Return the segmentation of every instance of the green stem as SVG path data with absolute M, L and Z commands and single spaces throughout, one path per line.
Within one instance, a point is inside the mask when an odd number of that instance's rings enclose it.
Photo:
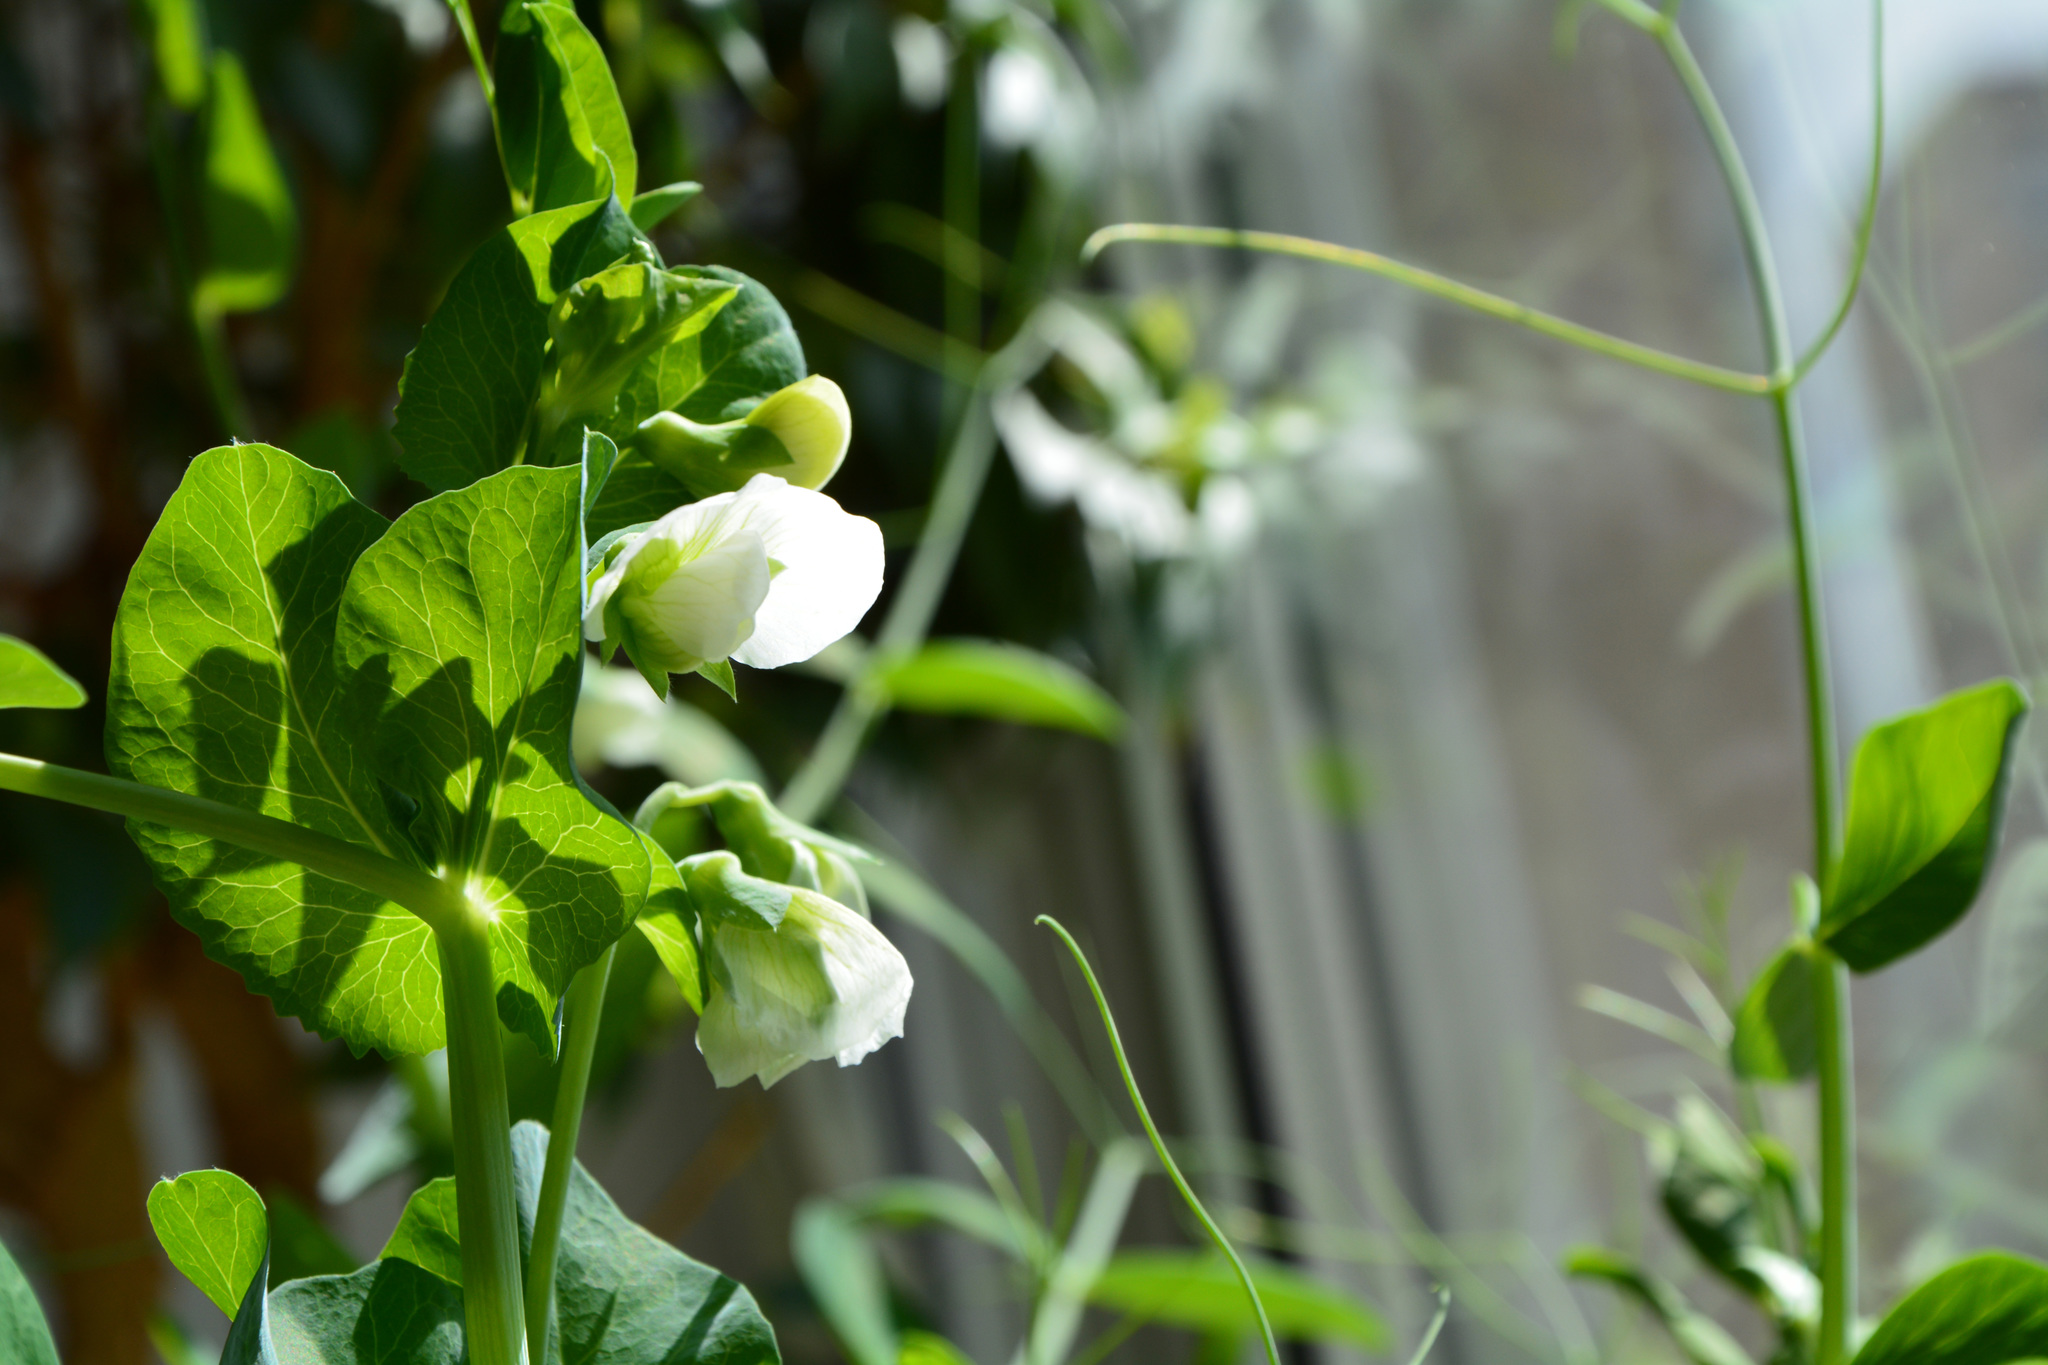
M 457 916 L 437 930 L 445 1013 L 457 1206 L 468 1360 L 475 1365 L 526 1365 L 525 1327 L 507 1090 L 500 1040 L 488 922 L 480 911 Z
M 985 391 L 971 391 L 910 567 L 890 607 L 871 656 L 876 661 L 889 659 L 916 648 L 928 631 L 952 571 L 993 460 L 996 440 Z M 869 664 L 848 685 L 810 757 L 777 799 L 782 809 L 798 822 L 813 823 L 835 798 L 849 774 L 872 723 L 886 707 L 886 697 L 865 682 L 873 669 Z
M 967 43 L 956 58 L 946 117 L 946 143 L 943 188 L 943 248 L 950 262 L 943 274 L 945 327 L 950 351 L 963 353 L 977 350 L 981 334 L 982 293 L 974 279 L 979 269 L 981 173 L 976 75 L 979 61 L 976 45 Z M 967 386 L 951 386 L 948 391 L 948 417 L 957 417 L 970 390 Z
M 554 1309 L 554 1270 L 572 1169 L 608 981 L 616 943 L 596 961 L 579 972 L 571 984 L 566 1001 L 567 1027 L 549 1142 L 530 1249 L 525 1300 L 526 1331 L 536 1353 L 544 1355 L 551 1334 Z
M 1857 1296 L 1853 1049 L 1849 1013 L 1848 967 L 1823 948 L 1816 948 L 1816 1006 L 1820 1020 L 1818 1061 L 1820 1113 L 1821 1231 L 1822 1306 L 1816 1365 L 1838 1365 L 1850 1357 Z
M 1846 968 L 1823 950 L 1817 1003 L 1820 1062 L 1822 1320 L 1816 1365 L 1834 1365 L 1847 1359 L 1856 1303 L 1853 1064 Z M 1837 839 L 1837 758 L 1817 548 L 1806 459 L 1792 389 L 1780 386 L 1769 395 L 1787 494 L 1801 640 L 1809 752 L 1814 881 L 1825 891 L 1831 881 Z M 1667 19 L 1655 36 L 1696 109 L 1730 194 L 1748 263 L 1771 373 L 1793 383 L 1795 368 L 1784 301 L 1757 197 L 1728 122 L 1679 28 Z
M 204 798 L 7 754 L 0 754 L 0 788 L 174 827 L 306 867 L 310 871 L 355 885 L 403 906 L 437 929 L 464 916 L 465 906 L 455 889 L 427 872 L 382 855 L 370 849 L 267 816 Z
M 203 373 L 216 418 L 229 438 L 253 436 L 253 424 L 227 349 L 222 317 L 199 303 L 195 275 L 185 231 L 185 204 L 180 189 L 176 154 L 172 142 L 166 98 L 158 91 L 151 96 L 146 121 L 150 162 L 163 212 L 164 235 L 174 287 L 199 352 Z

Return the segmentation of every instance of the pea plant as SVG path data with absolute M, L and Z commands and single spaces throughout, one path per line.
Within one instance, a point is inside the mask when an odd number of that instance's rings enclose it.
M 609 970 L 621 936 L 643 933 L 700 1019 L 699 1043 L 716 1081 L 773 1083 L 809 1059 L 852 1064 L 900 1033 L 912 982 L 902 957 L 866 918 L 858 848 L 795 823 L 750 784 L 660 789 L 630 821 L 578 777 L 570 740 L 588 645 L 625 656 L 658 695 L 683 673 L 735 691 L 735 664 L 768 669 L 807 659 L 852 630 L 882 588 L 881 532 L 820 492 L 848 449 L 851 415 L 836 385 L 810 374 L 788 316 L 767 289 L 732 270 L 666 265 L 646 233 L 696 190 L 681 184 L 634 196 L 635 153 L 602 52 L 568 6 L 524 0 L 505 10 L 490 63 L 464 6 L 456 10 L 487 95 L 515 216 L 458 271 L 405 368 L 395 426 L 405 469 L 433 494 L 388 523 L 328 474 L 271 445 L 232 443 L 194 458 L 131 571 L 114 628 L 104 775 L 0 755 L 0 788 L 124 815 L 178 918 L 255 990 L 323 1036 L 396 1058 L 445 1050 L 454 1174 L 416 1190 L 378 1260 L 352 1273 L 270 1283 L 274 1228 L 260 1197 L 232 1173 L 200 1170 L 158 1184 L 148 1213 L 169 1258 L 232 1319 L 224 1361 L 776 1361 L 774 1334 L 745 1289 L 630 1223 L 573 1158 Z M 560 1069 L 553 1125 L 510 1124 L 500 1029 L 523 1035 Z M 24 642 L 0 639 L 0 707 L 77 707 L 85 691 Z M 49 1332 L 11 1261 L 0 1269 L 0 1333 L 8 1360 L 54 1361 Z
M 1842 328 L 1856 300 L 1876 215 L 1883 163 L 1882 2 L 1872 3 L 1874 128 L 1869 175 L 1845 289 L 1827 326 L 1803 349 L 1796 348 L 1756 194 L 1730 126 L 1679 24 L 1679 1 L 1598 0 L 1598 7 L 1655 43 L 1696 112 L 1724 182 L 1742 241 L 1767 364 L 1761 373 L 1708 364 L 1615 337 L 1380 254 L 1277 233 L 1155 224 L 1119 224 L 1094 235 L 1091 253 L 1119 242 L 1166 242 L 1268 251 L 1351 267 L 1628 365 L 1765 402 L 1770 410 L 1788 511 L 1803 674 L 1811 804 L 1812 867 L 1791 886 L 1791 935 L 1740 995 L 1723 1043 L 1732 1073 L 1743 1085 L 1813 1083 L 1818 1091 L 1818 1204 L 1807 1201 L 1803 1173 L 1753 1112 L 1742 1129 L 1689 1105 L 1659 1137 L 1663 1203 L 1684 1239 L 1708 1266 L 1761 1308 L 1780 1336 L 1773 1360 L 1821 1365 L 2008 1361 L 2048 1352 L 2048 1266 L 1995 1251 L 1972 1256 L 1935 1275 L 1873 1323 L 1858 1318 L 1854 1098 L 1850 1019 L 1851 981 L 1914 954 L 1954 926 L 1974 902 L 1996 848 L 2027 697 L 2011 680 L 1989 680 L 1871 729 L 1857 749 L 1842 818 L 1832 686 L 1824 638 L 1820 563 L 1797 400 L 1799 387 Z M 1617 1285 L 1649 1307 L 1693 1365 L 1735 1365 L 1749 1358 L 1733 1337 L 1632 1261 L 1608 1251 L 1580 1250 L 1566 1268 Z M 1559 31 L 1569 37 L 1592 5 L 1567 5 Z

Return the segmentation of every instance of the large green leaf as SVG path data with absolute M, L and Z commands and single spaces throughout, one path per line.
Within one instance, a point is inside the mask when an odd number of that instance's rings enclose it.
M 583 1365 L 779 1365 L 773 1332 L 746 1289 L 630 1222 L 578 1162 L 573 1166 L 557 1259 L 557 1336 L 546 1353 L 532 1347 L 535 1362 L 568 1360 Z M 459 1285 L 396 1255 L 347 1275 L 294 1280 L 243 1302 L 222 1365 L 459 1365 L 464 1359 L 462 1294 Z M 524 1121 L 513 1130 L 515 1194 L 523 1253 L 530 1245 L 549 1136 L 544 1127 Z M 437 1249 L 459 1273 L 453 1224 Z M 274 1355 L 260 1354 L 262 1337 L 274 1345 Z
M 405 471 L 435 492 L 465 486 L 508 465 L 520 441 L 544 365 L 550 307 L 571 287 L 636 250 L 650 251 L 616 199 L 609 198 L 521 218 L 487 239 L 457 273 L 404 367 L 394 429 Z
M 722 308 L 702 332 L 673 343 L 641 365 L 620 394 L 616 416 L 606 430 L 624 451 L 592 514 L 590 529 L 593 538 L 622 527 L 655 519 L 693 498 L 677 480 L 630 447 L 634 426 L 652 414 L 671 409 L 696 422 L 710 424 L 740 419 L 776 392 L 807 377 L 802 345 L 784 308 L 765 286 L 737 271 L 717 266 L 694 267 L 696 275 L 739 285 L 739 294 Z
M 1734 1074 L 1750 1080 L 1786 1083 L 1813 1075 L 1818 1065 L 1818 1019 L 1814 972 L 1827 969 L 1816 962 L 1812 945 L 1802 942 L 1784 946 L 1757 977 L 1737 1010 L 1729 1054 Z
M 292 198 L 271 145 L 242 65 L 234 53 L 223 49 L 213 56 L 207 120 L 202 200 L 206 258 L 195 287 L 195 301 L 201 309 L 215 313 L 263 309 L 280 300 L 289 286 L 296 248 L 297 220 Z
M 13 636 L 0 634 L 0 708 L 72 709 L 82 705 L 88 698 L 84 688 L 33 646 Z
M 929 643 L 913 654 L 880 667 L 870 681 L 893 706 L 907 710 L 968 715 L 1071 730 L 1105 739 L 1114 739 L 1126 719 L 1117 703 L 1093 681 L 1059 659 L 1015 645 L 989 641 L 942 640 Z
M 552 1056 L 554 1003 L 573 975 L 628 929 L 648 891 L 652 859 L 635 830 L 594 801 L 580 783 L 570 753 L 570 727 L 582 674 L 582 469 L 521 466 L 415 505 L 358 559 L 349 577 L 336 628 L 336 653 L 361 690 L 383 696 L 373 747 L 378 777 L 403 802 L 418 807 L 407 833 L 429 864 L 463 880 L 472 900 L 486 908 L 501 1017 Z
M 634 201 L 639 167 L 627 119 L 603 51 L 569 6 L 545 0 L 516 0 L 503 13 L 494 55 L 498 124 L 506 171 L 519 209 L 543 211 L 615 194 L 625 203 Z
M 0 1243 L 0 1358 L 18 1365 L 59 1365 L 59 1359 L 46 1321 L 37 1298 L 4 1243 Z
M 265 1260 L 269 1226 L 264 1203 L 253 1188 L 234 1173 L 211 1168 L 157 1181 L 147 1200 L 147 1215 L 170 1262 L 232 1320 Z
M 460 1242 L 454 1177 L 443 1177 L 424 1184 L 410 1196 L 398 1222 L 380 1254 L 381 1258 L 406 1260 L 452 1284 L 461 1284 Z
M 574 1163 L 564 1214 L 556 1277 L 558 1340 L 550 1344 L 550 1357 L 592 1365 L 687 1365 L 695 1360 L 730 1365 L 769 1365 L 780 1360 L 773 1331 L 748 1291 L 735 1281 L 695 1261 L 629 1220 L 580 1163 Z M 521 1248 L 529 1247 L 549 1136 L 545 1126 L 526 1120 L 512 1131 Z
M 2022 691 L 2009 680 L 2000 680 L 1948 696 L 1933 706 L 1873 728 L 1860 746 L 1852 775 L 1848 820 L 1842 855 L 1824 895 L 1818 936 L 1857 972 L 1873 971 L 1917 950 L 1959 921 L 1975 898 L 1997 842 L 2019 724 L 2029 705 Z
M 1150 1248 L 1119 1252 L 1108 1263 L 1087 1293 L 1089 1302 L 1155 1322 L 1207 1334 L 1248 1335 L 1257 1333 L 1257 1322 L 1233 1266 L 1210 1251 Z M 1351 1345 L 1370 1353 L 1388 1348 L 1390 1335 L 1378 1315 L 1354 1297 L 1303 1274 L 1270 1262 L 1249 1263 L 1274 1332 L 1280 1337 Z
M 2048 1266 L 2004 1253 L 1978 1254 L 1946 1269 L 1899 1302 L 1883 1319 L 1854 1358 L 1853 1365 L 1999 1365 L 2003 1362 L 2048 1357 Z
M 115 773 L 149 785 L 206 796 L 404 858 L 405 834 L 393 824 L 370 761 L 368 700 L 354 693 L 332 656 L 336 616 L 351 564 L 386 529 L 384 519 L 351 499 L 339 479 L 268 445 L 246 444 L 205 451 L 192 463 L 132 569 L 115 621 L 108 704 L 107 762 Z M 355 887 L 187 832 L 134 821 L 129 824 L 180 922 L 198 933 L 209 954 L 240 972 L 249 986 L 326 1037 L 343 1037 L 358 1049 L 424 1053 L 442 1044 L 437 959 L 429 930 L 412 914 Z

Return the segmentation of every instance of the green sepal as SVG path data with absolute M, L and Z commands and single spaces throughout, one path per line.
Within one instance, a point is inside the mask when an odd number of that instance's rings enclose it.
M 701 664 L 693 671 L 699 676 L 712 683 L 732 701 L 737 702 L 736 677 L 730 660 L 715 660 Z
M 1824 893 L 1818 937 L 1856 972 L 1872 972 L 1925 946 L 1959 920 L 1973 903 L 1998 840 L 2019 727 L 2029 703 L 2015 683 L 2002 679 L 1946 697 L 1930 707 L 1875 727 L 1859 746 L 1850 785 L 1849 814 L 1842 852 Z
M 796 892 L 789 885 L 748 874 L 742 869 L 739 858 L 726 849 L 689 857 L 678 864 L 691 901 L 706 928 L 719 923 L 732 923 L 749 929 L 774 930 L 780 925 Z
M 16 637 L 0 633 L 0 708 L 73 709 L 83 705 L 89 698 L 86 689 L 33 646 Z
M 147 1198 L 147 1214 L 158 1240 L 173 1266 L 233 1320 L 268 1256 L 268 1217 L 263 1200 L 251 1186 L 231 1172 L 209 1168 L 158 1181 Z
M 642 231 L 651 232 L 670 216 L 701 193 L 702 185 L 691 180 L 668 184 L 633 196 L 629 212 L 634 222 Z

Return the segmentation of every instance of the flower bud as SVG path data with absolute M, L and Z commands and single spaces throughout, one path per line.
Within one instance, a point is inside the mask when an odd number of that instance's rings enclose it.
M 841 1066 L 853 1065 L 901 1032 L 913 981 L 902 955 L 866 918 L 820 892 L 747 876 L 733 853 L 720 851 L 685 860 L 685 879 L 700 919 L 710 984 L 696 1039 L 717 1085 L 727 1087 L 756 1075 L 766 1089 L 806 1061 L 836 1059 Z
M 845 513 L 831 498 L 758 474 L 743 489 L 688 504 L 611 546 L 596 569 L 583 617 L 586 638 L 622 648 L 659 694 L 666 696 L 668 674 L 687 672 L 730 658 L 753 667 L 774 668 L 809 658 L 856 627 L 881 590 L 883 563 L 882 537 L 874 522 Z
M 771 473 L 800 488 L 821 489 L 839 468 L 850 442 L 851 412 L 838 384 L 815 374 L 775 393 L 742 418 L 721 424 L 699 424 L 675 412 L 658 413 L 639 424 L 633 447 L 699 497 L 742 488 L 757 473 Z

